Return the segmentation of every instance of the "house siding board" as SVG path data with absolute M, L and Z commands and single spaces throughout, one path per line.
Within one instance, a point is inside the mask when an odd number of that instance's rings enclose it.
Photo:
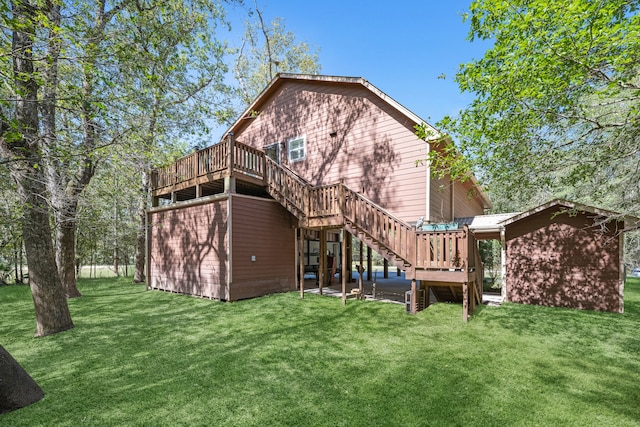
M 226 286 L 228 266 L 227 253 L 227 200 L 198 205 L 150 213 L 150 229 L 149 233 L 150 245 L 150 288 L 224 300 L 228 299 Z
M 449 177 L 441 177 L 443 178 L 435 177 L 431 177 L 431 182 L 430 186 L 431 190 L 430 205 L 430 216 L 429 220 L 434 223 L 447 222 L 452 219 L 451 210 L 451 185 Z
M 455 212 L 454 217 L 467 217 L 481 215 L 484 213 L 484 208 L 477 194 L 475 194 L 472 186 L 468 180 L 464 182 L 456 182 L 454 189 L 454 210 Z
M 594 227 L 593 219 L 584 213 L 573 216 L 564 213 L 552 218 L 554 210 L 548 209 L 508 225 L 506 231 L 507 248 L 506 259 L 506 292 L 508 301 L 519 303 L 618 312 L 622 311 L 621 299 L 622 287 L 619 279 L 620 253 L 619 240 L 613 231 L 600 233 L 600 227 Z
M 259 148 L 275 142 L 286 142 L 298 136 L 306 136 L 307 150 L 305 161 L 289 163 L 289 167 L 313 185 L 333 184 L 343 178 L 348 186 L 364 195 L 401 218 L 411 222 L 425 215 L 426 199 L 426 165 L 416 166 L 415 161 L 426 157 L 427 146 L 415 136 L 413 127 L 414 123 L 361 85 L 305 82 L 290 82 L 276 91 L 274 95 L 261 106 L 260 114 L 254 119 L 248 119 L 236 134 L 236 139 L 241 142 Z M 287 146 L 282 151 L 282 162 L 287 164 Z M 337 133 L 335 137 L 329 136 L 333 132 Z
M 259 296 L 277 292 L 291 291 L 297 289 L 295 265 L 296 267 L 294 218 L 280 205 L 273 201 L 235 195 L 231 197 L 233 217 L 232 227 L 233 281 L 228 292 L 230 299 L 235 300 Z M 255 261 L 251 261 L 251 256 L 255 256 Z

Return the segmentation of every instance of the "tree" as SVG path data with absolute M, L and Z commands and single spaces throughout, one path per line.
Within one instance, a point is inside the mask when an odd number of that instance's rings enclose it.
M 461 90 L 475 94 L 475 100 L 456 117 L 446 117 L 438 125 L 457 140 L 457 149 L 432 150 L 430 159 L 438 167 L 452 171 L 459 176 L 476 167 L 490 187 L 497 188 L 511 203 L 511 209 L 530 207 L 542 193 L 546 197 L 559 196 L 599 205 L 624 214 L 637 215 L 640 210 L 640 119 L 639 112 L 640 88 L 640 20 L 637 0 L 566 0 L 550 2 L 543 0 L 477 0 L 472 3 L 467 17 L 471 25 L 469 38 L 493 41 L 493 45 L 482 58 L 462 65 L 455 78 Z
M 10 7 L 2 4 L 3 27 L 10 29 L 12 41 L 10 49 L 5 55 L 13 60 L 11 70 L 3 63 L 3 74 L 12 76 L 12 91 L 3 103 L 3 109 L 0 115 L 0 154 L 9 162 L 11 175 L 17 185 L 17 190 L 23 209 L 21 223 L 36 317 L 36 336 L 43 336 L 70 329 L 73 325 L 61 281 L 57 271 L 51 234 L 44 167 L 46 163 L 43 155 L 40 131 L 39 92 L 42 87 L 40 71 L 36 70 L 39 60 L 33 53 L 39 51 L 36 41 L 39 32 L 43 27 L 55 25 L 55 7 L 51 4 L 42 5 L 24 1 L 13 1 Z M 5 53 L 8 47 L 2 46 Z
M 75 236 L 78 200 L 94 173 L 104 147 L 121 144 L 125 135 L 139 141 L 141 119 L 151 110 L 155 127 L 151 137 L 175 134 L 176 128 L 158 126 L 169 115 L 175 119 L 185 112 L 176 105 L 187 105 L 206 112 L 196 95 L 219 80 L 226 70 L 218 60 L 221 43 L 216 43 L 217 51 L 208 51 L 215 34 L 213 25 L 222 19 L 224 10 L 219 2 L 211 0 L 171 1 L 150 0 L 84 1 L 16 0 L 0 4 L 0 74 L 12 79 L 0 88 L 0 157 L 8 164 L 22 203 L 22 230 L 36 314 L 37 336 L 47 335 L 73 327 L 65 295 L 75 296 Z M 158 104 L 145 104 L 148 87 L 138 83 L 146 80 L 163 89 Z M 141 34 L 148 38 L 155 38 L 153 43 L 131 43 L 131 34 Z M 55 217 L 57 252 L 51 242 L 50 213 Z M 150 66 L 139 47 L 145 48 L 157 61 Z M 185 115 L 179 121 L 199 124 L 201 122 Z M 150 145 L 144 145 L 137 151 L 148 153 Z
M 146 210 L 149 205 L 149 172 L 152 167 L 165 163 L 166 157 L 161 151 L 173 152 L 177 141 L 183 141 L 186 134 L 195 145 L 201 137 L 208 138 L 209 122 L 223 122 L 229 119 L 231 89 L 224 79 L 229 68 L 225 65 L 226 44 L 214 38 L 217 23 L 224 23 L 224 11 L 218 2 L 201 2 L 191 6 L 175 0 L 169 7 L 143 11 L 138 14 L 135 22 L 121 23 L 122 27 L 120 32 L 127 47 L 117 52 L 116 58 L 119 64 L 118 77 L 120 82 L 124 82 L 122 94 L 130 101 L 122 111 L 122 122 L 132 129 L 123 150 L 127 155 L 122 158 L 136 174 L 139 188 L 137 205 L 138 227 L 136 242 L 134 282 L 141 283 L 145 281 Z
M 284 21 L 280 18 L 276 18 L 269 25 L 264 22 L 263 15 L 255 1 L 255 14 L 258 18 L 253 22 L 249 21 L 245 22 L 245 35 L 237 56 L 234 72 L 239 84 L 239 89 L 238 93 L 243 109 L 253 101 L 257 96 L 273 79 L 278 72 L 314 74 L 318 74 L 321 68 L 318 59 L 318 48 L 313 49 L 305 42 L 296 42 L 294 33 L 285 30 Z

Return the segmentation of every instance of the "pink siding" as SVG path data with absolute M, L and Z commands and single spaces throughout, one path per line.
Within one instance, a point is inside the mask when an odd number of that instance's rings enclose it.
M 482 215 L 484 212 L 484 208 L 471 181 L 468 180 L 464 182 L 456 182 L 454 188 L 454 217 L 460 218 L 461 217 L 468 217 L 478 215 Z
M 431 191 L 430 206 L 430 221 L 435 223 L 444 222 L 448 222 L 453 219 L 451 211 L 451 184 L 449 176 L 441 178 L 433 177 L 432 176 L 430 186 Z
M 506 226 L 507 251 L 506 256 L 506 287 L 507 299 L 512 302 L 531 304 L 618 312 L 622 311 L 622 290 L 619 278 L 620 254 L 619 240 L 614 231 L 600 233 L 600 227 L 593 227 L 592 215 L 580 214 L 576 216 L 561 214 L 552 219 L 553 209 L 551 208 Z
M 431 177 L 430 222 L 448 222 L 458 218 L 484 214 L 484 208 L 477 194 L 472 191 L 473 187 L 470 181 L 461 182 L 457 181 L 452 184 L 449 176 L 441 178 Z M 453 196 L 453 207 L 452 204 L 452 194 Z
M 228 261 L 227 256 L 227 200 L 150 213 L 150 229 L 149 233 L 150 245 L 149 284 L 151 288 L 225 300 L 228 299 L 227 290 Z
M 231 199 L 232 225 L 232 281 L 229 292 L 229 299 L 234 300 L 264 295 L 271 293 L 295 290 L 297 286 L 296 280 L 295 227 L 294 218 L 280 205 L 274 201 L 245 196 L 233 195 Z M 250 260 L 255 255 L 255 261 Z
M 246 124 L 236 134 L 236 140 L 258 148 L 278 142 L 286 142 L 300 136 L 306 136 L 307 150 L 306 160 L 288 165 L 295 171 L 314 185 L 335 183 L 344 178 L 346 184 L 407 221 L 413 221 L 426 214 L 426 165 L 416 167 L 416 160 L 425 158 L 427 146 L 415 136 L 412 121 L 361 85 L 291 81 L 281 86 L 270 99 L 265 102 L 256 118 L 246 120 Z M 282 154 L 283 163 L 287 165 L 287 148 L 285 144 Z

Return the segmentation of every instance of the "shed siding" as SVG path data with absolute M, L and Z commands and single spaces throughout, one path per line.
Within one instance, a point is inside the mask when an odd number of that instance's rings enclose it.
M 619 278 L 620 254 L 619 240 L 615 234 L 615 230 L 601 232 L 600 227 L 594 227 L 593 219 L 584 213 L 572 216 L 565 213 L 552 217 L 558 208 L 554 207 L 508 225 L 506 229 L 507 250 L 506 257 L 506 287 L 507 299 L 512 302 L 530 304 L 617 312 L 621 312 L 623 307 L 621 301 L 622 290 Z
M 296 258 L 294 218 L 279 204 L 275 201 L 237 195 L 233 195 L 231 199 L 232 223 L 232 281 L 229 292 L 229 300 L 235 300 L 259 296 L 277 292 L 296 290 Z M 255 255 L 255 261 L 250 260 Z
M 149 232 L 150 246 L 149 282 L 150 288 L 224 300 L 228 299 L 226 288 L 228 267 L 227 246 L 227 200 L 150 213 L 150 228 Z
M 264 105 L 256 118 L 246 119 L 246 123 L 236 134 L 236 140 L 258 148 L 278 142 L 285 143 L 281 156 L 284 165 L 288 163 L 286 142 L 301 135 L 306 137 L 307 151 L 305 160 L 287 165 L 313 185 L 333 184 L 344 178 L 347 185 L 407 221 L 415 221 L 426 212 L 426 165 L 416 166 L 415 160 L 426 158 L 427 146 L 415 136 L 412 121 L 362 86 L 349 84 L 333 84 L 309 82 L 290 82 L 280 88 Z

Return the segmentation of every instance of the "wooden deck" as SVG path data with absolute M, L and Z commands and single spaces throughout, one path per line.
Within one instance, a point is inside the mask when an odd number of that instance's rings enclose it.
M 158 206 L 159 200 L 167 199 L 173 202 L 224 192 L 234 192 L 240 187 L 247 191 L 263 192 L 276 200 L 297 218 L 299 227 L 310 229 L 342 228 L 350 233 L 378 252 L 396 266 L 404 270 L 407 278 L 416 282 L 415 288 L 431 289 L 439 298 L 463 302 L 465 321 L 473 310 L 476 303 L 481 303 L 482 293 L 482 267 L 475 238 L 466 226 L 461 230 L 439 231 L 418 231 L 412 226 L 342 183 L 313 187 L 290 170 L 274 162 L 261 151 L 237 142 L 231 137 L 223 142 L 193 153 L 180 159 L 168 166 L 151 171 L 151 192 L 154 206 Z M 420 306 L 417 302 L 414 311 Z

